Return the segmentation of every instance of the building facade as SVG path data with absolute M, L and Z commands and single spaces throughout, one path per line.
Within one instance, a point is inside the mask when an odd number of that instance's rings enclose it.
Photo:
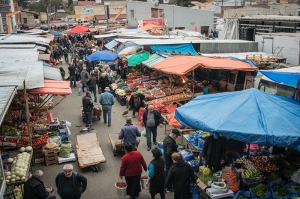
M 20 19 L 18 19 L 22 22 L 20 23 L 25 27 L 34 27 L 38 25 L 39 23 L 40 25 L 40 14 L 32 11 L 27 11 L 23 10 L 20 15 Z
M 6 18 L 6 14 L 16 11 L 15 8 L 14 1 L 12 0 L 0 0 L 0 13 L 2 17 L 1 18 L 3 26 L 3 32 L 7 32 Z M 17 24 L 16 17 L 14 14 L 13 16 L 9 17 L 10 25 L 10 31 L 12 32 L 16 32 L 17 28 L 18 28 Z
M 134 26 L 138 26 L 141 20 L 153 21 L 154 25 L 156 25 L 155 22 L 159 20 L 163 20 L 166 26 L 170 29 L 182 29 L 195 30 L 207 35 L 213 29 L 214 13 L 211 11 L 196 9 L 185 7 L 181 7 L 173 5 L 162 4 L 145 2 L 127 2 L 127 19 L 128 25 Z

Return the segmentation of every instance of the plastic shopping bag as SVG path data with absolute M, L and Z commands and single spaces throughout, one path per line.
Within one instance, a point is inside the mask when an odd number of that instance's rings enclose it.
M 146 137 L 146 129 L 144 127 L 144 129 L 141 133 L 142 136 Z
M 191 193 L 192 199 L 202 199 L 202 198 L 199 193 L 197 186 L 193 185 L 191 185 Z

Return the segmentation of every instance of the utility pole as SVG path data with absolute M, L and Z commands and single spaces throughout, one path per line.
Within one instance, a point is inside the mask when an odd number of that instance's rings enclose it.
M 47 8 L 46 12 L 48 13 L 46 13 L 47 17 L 47 21 L 48 31 L 49 29 L 49 8 L 50 0 L 46 0 L 46 4 Z
M 105 12 L 106 20 L 107 29 L 109 26 L 109 21 L 110 17 L 109 8 L 110 3 L 108 2 L 104 2 L 104 8 Z

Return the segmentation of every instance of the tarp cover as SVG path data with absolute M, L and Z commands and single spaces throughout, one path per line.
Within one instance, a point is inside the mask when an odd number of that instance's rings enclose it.
M 200 96 L 175 110 L 175 118 L 184 126 L 194 129 L 204 130 L 210 132 L 217 132 L 227 137 L 247 143 L 253 143 L 271 146 L 286 147 L 291 147 L 300 151 L 300 102 L 295 100 L 263 92 L 253 88 L 248 90 L 215 94 Z
M 51 80 L 44 80 L 44 87 L 36 89 L 34 89 L 30 90 L 30 94 L 45 94 L 60 95 L 64 96 L 65 95 L 72 94 L 72 92 L 70 88 L 69 82 L 65 81 Z
M 215 58 L 199 56 L 182 56 L 178 55 L 176 56 L 171 56 L 167 57 L 164 61 L 159 62 L 159 63 L 152 66 L 150 67 L 153 69 L 160 70 L 166 73 L 170 74 L 183 75 L 193 70 L 194 69 L 199 67 L 211 69 L 231 70 L 254 71 L 258 69 L 258 68 L 251 65 L 250 64 L 235 60 L 233 60 L 226 58 Z
M 290 70 L 261 70 L 260 72 L 267 77 L 273 81 L 284 85 L 293 87 L 294 88 L 298 88 L 298 86 L 300 78 L 300 67 L 291 67 Z
M 150 46 L 151 49 L 153 53 L 156 53 L 161 55 L 168 56 L 179 54 L 186 55 L 196 55 L 198 54 L 195 50 L 192 44 L 175 44 L 171 45 L 154 45 Z
M 82 26 L 78 25 L 76 26 L 67 32 L 65 33 L 68 34 L 73 34 L 84 33 L 89 32 L 89 28 Z

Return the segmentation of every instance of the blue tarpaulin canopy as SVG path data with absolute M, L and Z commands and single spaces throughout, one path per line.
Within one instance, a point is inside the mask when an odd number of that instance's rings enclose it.
M 278 83 L 283 84 L 287 86 L 290 86 L 294 88 L 298 88 L 298 84 L 300 79 L 300 67 L 291 67 L 291 68 L 275 70 L 261 70 L 260 72 L 267 77 L 273 81 Z
M 154 45 L 150 46 L 151 49 L 153 53 L 157 53 L 158 54 L 167 56 L 176 55 L 180 55 L 178 54 L 185 55 L 189 55 L 187 54 L 194 55 L 198 55 L 198 54 L 195 50 L 192 44 L 173 44 L 171 45 Z
M 248 90 L 215 94 L 200 96 L 175 110 L 175 118 L 184 126 L 194 129 L 204 130 L 210 132 L 217 132 L 227 137 L 247 143 L 254 143 L 267 146 L 290 147 L 294 148 L 300 151 L 300 102 L 295 100 L 263 92 L 253 88 Z

